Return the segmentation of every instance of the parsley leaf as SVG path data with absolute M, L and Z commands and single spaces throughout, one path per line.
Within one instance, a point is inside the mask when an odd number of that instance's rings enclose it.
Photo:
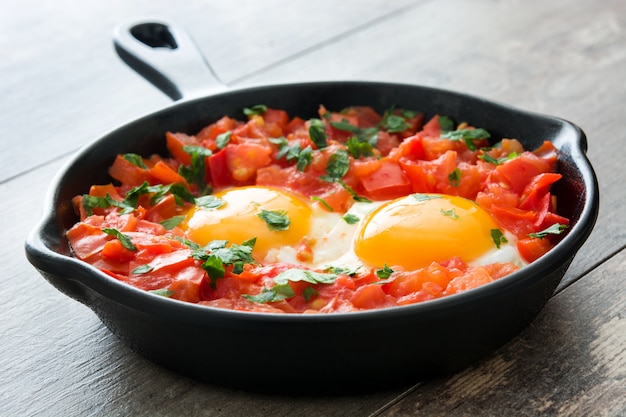
M 277 275 L 273 280 L 279 285 L 288 283 L 289 281 L 296 282 L 304 281 L 313 284 L 331 284 L 335 282 L 337 275 L 329 273 L 322 273 L 304 269 L 292 268 L 294 269 L 289 269 Z
M 338 275 L 344 275 L 353 276 L 357 274 L 359 269 L 363 266 L 357 266 L 356 268 L 352 268 L 352 269 L 344 267 L 329 266 L 324 269 L 324 270 L 330 273 L 332 273 Z
M 442 133 L 452 131 L 454 128 L 454 123 L 450 117 L 446 116 L 439 116 L 438 120 L 439 122 L 440 130 Z
M 132 274 L 135 275 L 139 275 L 144 274 L 150 272 L 154 269 L 151 265 L 147 264 L 145 264 L 137 267 L 132 270 Z
M 160 289 L 152 290 L 148 291 L 150 292 L 157 295 L 169 298 L 170 297 L 174 294 L 174 291 L 172 291 L 166 288 L 162 288 Z
M 309 302 L 311 298 L 316 296 L 320 293 L 311 286 L 307 286 L 303 291 L 302 295 L 306 302 Z
M 481 128 L 476 129 L 465 129 L 450 131 L 442 134 L 441 137 L 443 139 L 447 139 L 455 141 L 464 141 L 468 149 L 473 151 L 477 149 L 474 140 L 483 139 L 489 138 L 491 135 L 485 130 Z
M 182 215 L 178 216 L 174 216 L 170 218 L 162 220 L 159 224 L 163 225 L 166 230 L 171 230 L 175 227 L 179 225 L 186 217 L 185 215 Z
M 349 214 L 349 213 L 342 216 L 342 218 L 343 220 L 350 225 L 358 223 L 360 220 L 361 219 L 357 216 L 353 214 Z
M 129 236 L 122 233 L 118 230 L 114 228 L 103 228 L 102 231 L 107 234 L 113 236 L 119 240 L 123 247 L 129 250 L 133 251 L 137 251 L 136 246 L 132 242 L 131 238 Z
M 556 235 L 562 234 L 564 230 L 568 228 L 568 225 L 557 223 L 556 223 L 541 231 L 536 233 L 532 233 L 528 234 L 529 237 L 534 238 L 540 238 L 542 239 L 551 234 Z
M 312 196 L 311 199 L 312 201 L 316 201 L 323 205 L 329 212 L 334 212 L 334 210 L 330 204 L 323 199 L 317 196 Z
M 325 131 L 326 125 L 322 120 L 318 119 L 310 119 L 309 122 L 309 130 L 308 128 L 310 138 L 319 150 L 327 147 L 327 140 Z
M 109 202 L 104 197 L 100 197 L 92 196 L 88 194 L 84 194 L 82 197 L 82 205 L 85 211 L 88 216 L 93 215 L 93 209 L 98 208 L 106 208 L 110 207 Z
M 357 126 L 351 124 L 345 119 L 339 122 L 332 122 L 330 123 L 333 128 L 353 134 L 357 142 L 369 145 L 369 149 L 373 149 L 376 145 L 378 141 L 378 133 L 379 129 L 375 127 L 369 128 L 361 128 Z M 363 145 L 360 150 L 366 150 L 368 147 Z M 353 140 L 352 147 L 356 149 Z
M 122 158 L 134 165 L 139 167 L 143 169 L 147 169 L 147 166 L 145 165 L 141 156 L 137 154 L 133 153 L 127 153 L 122 156 Z
M 405 113 L 401 111 L 402 116 L 395 114 L 394 109 L 390 108 L 383 114 L 383 118 L 379 125 L 383 129 L 390 133 L 400 133 L 406 131 L 410 127 L 404 118 L 411 113 Z M 414 117 L 414 112 L 413 115 L 408 117 Z
M 206 186 L 206 157 L 211 156 L 212 151 L 202 146 L 186 145 L 182 147 L 184 151 L 191 156 L 191 162 L 190 166 L 181 165 L 178 170 L 179 174 L 189 182 L 197 185 L 200 190 L 204 190 Z
M 258 104 L 260 105 L 255 105 L 249 108 L 245 108 L 243 109 L 243 113 L 248 116 L 257 115 L 262 115 L 266 113 L 267 111 L 267 107 L 266 105 Z
M 244 294 L 241 296 L 252 302 L 262 304 L 282 301 L 295 295 L 293 289 L 287 284 L 283 285 L 277 285 L 270 289 L 266 288 L 263 288 L 261 293 L 254 295 Z
M 379 270 L 376 271 L 376 275 L 380 278 L 382 279 L 386 279 L 389 278 L 394 271 L 392 268 L 388 267 L 388 266 L 386 263 L 383 268 Z
M 226 202 L 218 197 L 211 195 L 206 195 L 196 198 L 195 199 L 195 203 L 197 207 L 208 210 L 212 210 L 217 209 L 223 206 Z
M 347 147 L 349 153 L 357 160 L 360 156 L 372 156 L 374 147 L 370 143 L 366 142 L 359 141 L 357 137 L 353 136 L 347 140 L 345 144 Z
M 279 138 L 270 138 L 269 141 L 274 144 L 278 145 L 278 151 L 276 155 L 277 160 L 284 158 L 289 162 L 296 160 L 296 169 L 301 172 L 312 162 L 312 149 L 309 145 L 305 149 L 301 149 L 301 145 L 297 143 L 289 145 L 286 138 L 281 137 Z
M 485 153 L 480 154 L 478 158 L 486 162 L 491 163 L 495 165 L 500 165 L 509 160 L 513 159 L 519 155 L 515 152 L 511 153 L 505 157 L 499 158 L 494 158 L 489 155 Z
M 221 134 L 219 134 L 216 138 L 216 145 L 219 149 L 223 149 L 229 143 L 232 133 L 232 131 L 228 131 Z
M 340 149 L 329 157 L 326 169 L 328 176 L 331 180 L 329 182 L 343 178 L 349 170 L 349 157 L 347 151 Z
M 501 246 L 501 244 L 505 243 L 509 242 L 508 241 L 500 229 L 490 229 L 490 234 L 494 243 L 499 250 Z
M 454 209 L 447 210 L 443 209 L 440 209 L 440 213 L 445 216 L 448 217 L 449 217 L 454 220 L 458 220 L 459 218 L 459 216 L 455 213 Z
M 438 199 L 443 198 L 442 196 L 438 195 L 432 195 L 426 194 L 417 193 L 410 195 L 418 202 L 423 202 L 434 199 Z
M 458 187 L 460 184 L 462 174 L 461 170 L 457 167 L 448 175 L 448 179 L 450 184 L 454 187 Z
M 264 220 L 270 230 L 275 231 L 281 231 L 288 230 L 291 222 L 287 215 L 287 211 L 283 210 L 270 210 L 262 209 L 260 213 L 256 215 L 263 220 Z

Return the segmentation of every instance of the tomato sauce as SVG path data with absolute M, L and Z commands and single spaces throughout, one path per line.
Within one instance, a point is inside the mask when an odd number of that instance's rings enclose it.
M 298 313 L 331 313 L 383 308 L 416 303 L 463 292 L 506 276 L 520 268 L 509 262 L 472 266 L 456 257 L 415 270 L 362 268 L 357 271 L 310 271 L 299 265 L 284 263 L 260 264 L 249 257 L 253 243 L 200 245 L 188 239 L 179 225 L 188 211 L 204 197 L 226 188 L 254 185 L 282 188 L 317 202 L 327 210 L 344 214 L 356 200 L 391 200 L 414 193 L 439 193 L 469 198 L 489 212 L 499 226 L 516 237 L 517 251 L 529 263 L 550 251 L 570 221 L 556 213 L 556 198 L 549 189 L 562 176 L 554 171 L 558 152 L 549 141 L 534 150 L 525 150 L 518 140 L 505 138 L 491 146 L 488 132 L 438 114 L 426 121 L 422 113 L 395 108 L 380 114 L 369 107 L 351 107 L 335 113 L 320 106 L 319 118 L 306 120 L 260 105 L 244 110 L 247 121 L 224 117 L 193 134 L 169 132 L 164 136 L 170 156 L 119 154 L 108 171 L 115 183 L 92 186 L 87 194 L 74 197 L 73 203 L 80 219 L 67 233 L 73 255 L 125 283 L 169 298 L 216 307 L 261 312 Z M 334 155 L 345 150 L 349 156 L 347 168 L 335 182 L 327 180 Z M 310 242 L 304 241 L 298 247 L 299 260 L 312 257 Z

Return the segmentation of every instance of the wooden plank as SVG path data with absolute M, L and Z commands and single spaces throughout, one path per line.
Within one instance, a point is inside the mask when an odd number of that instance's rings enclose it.
M 493 416 L 542 415 L 581 416 L 585 415 L 612 416 L 626 415 L 626 287 L 623 283 L 623 273 L 626 268 L 626 250 L 622 252 L 550 300 L 537 319 L 519 336 L 487 360 L 448 378 L 441 378 L 424 384 L 402 400 L 377 414 L 381 416 L 437 415 L 456 416 Z
M 132 2 L 117 1 L 98 4 L 91 4 L 74 0 L 45 4 L 31 1 L 15 2 L 0 15 L 0 45 L 3 51 L 0 70 L 3 76 L 0 85 L 0 113 L 3 117 L 0 133 L 4 139 L 0 169 L 0 182 L 50 159 L 67 153 L 89 143 L 115 127 L 170 104 L 169 99 L 124 65 L 114 52 L 111 33 L 115 26 L 130 19 L 153 17 L 168 18 L 186 28 L 211 61 L 218 76 L 227 83 L 248 73 L 274 64 L 302 51 L 363 26 L 416 0 L 400 0 L 391 6 L 383 0 L 348 1 L 337 4 L 331 0 L 311 2 L 287 2 L 282 0 L 211 2 L 195 0 L 173 7 L 168 1 Z M 311 24 L 302 25 L 299 16 L 307 16 Z

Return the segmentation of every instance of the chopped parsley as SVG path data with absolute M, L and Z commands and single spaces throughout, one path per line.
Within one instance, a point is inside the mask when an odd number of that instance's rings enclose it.
M 330 212 L 334 212 L 334 210 L 330 204 L 320 197 L 316 196 L 311 196 L 311 200 L 314 201 L 318 202 L 323 206 Z
M 388 279 L 394 271 L 393 269 L 387 266 L 387 264 L 385 264 L 383 268 L 378 270 L 376 270 L 376 274 L 379 278 L 384 279 Z
M 497 158 L 492 157 L 486 153 L 482 153 L 482 154 L 478 156 L 478 158 L 486 162 L 491 163 L 495 165 L 500 165 L 509 160 L 513 159 L 519 155 L 515 152 L 513 152 L 506 156 L 507 157 Z
M 302 295 L 306 302 L 308 302 L 312 299 L 310 298 L 316 297 L 319 293 L 316 289 L 311 286 L 307 286 L 303 291 Z
M 270 289 L 266 288 L 263 288 L 261 293 L 254 295 L 244 294 L 241 296 L 252 302 L 262 304 L 282 301 L 289 298 L 295 296 L 293 289 L 287 284 L 274 286 Z
M 266 113 L 267 111 L 267 107 L 266 105 L 258 104 L 260 105 L 255 105 L 249 108 L 245 108 L 243 109 L 243 113 L 248 116 L 258 115 L 262 115 Z
M 166 288 L 163 288 L 159 289 L 148 291 L 156 295 L 162 296 L 167 298 L 171 297 L 174 293 L 174 291 L 172 291 Z
M 143 169 L 147 169 L 149 168 L 145 165 L 141 156 L 137 154 L 133 153 L 127 153 L 122 156 L 122 158 L 134 165 Z
M 456 187 L 460 185 L 462 173 L 460 169 L 457 167 L 448 175 L 448 179 L 451 186 Z
M 304 269 L 293 268 L 285 271 L 277 275 L 274 280 L 278 285 L 285 284 L 290 281 L 293 282 L 298 282 L 303 281 L 312 284 L 330 284 L 334 283 L 337 277 L 337 274 L 331 273 L 322 273 Z
M 278 152 L 276 155 L 276 159 L 278 160 L 283 158 L 289 162 L 296 161 L 296 169 L 301 172 L 305 170 L 312 162 L 313 151 L 311 147 L 308 146 L 302 150 L 300 143 L 296 143 L 292 145 L 289 145 L 286 138 L 281 137 L 279 138 L 270 138 L 269 141 L 278 146 Z
M 263 220 L 264 220 L 270 230 L 275 231 L 281 231 L 288 230 L 291 222 L 287 215 L 287 211 L 283 210 L 270 210 L 262 209 L 260 213 L 256 215 Z
M 200 208 L 204 209 L 211 210 L 217 209 L 223 206 L 226 202 L 218 197 L 211 195 L 205 195 L 195 199 L 195 205 Z
M 150 272 L 154 269 L 151 265 L 147 264 L 144 264 L 133 269 L 132 272 L 133 275 L 139 275 L 144 274 Z
M 136 246 L 132 242 L 131 237 L 122 233 L 118 230 L 114 228 L 103 228 L 102 231 L 107 234 L 112 236 L 118 239 L 124 248 L 133 251 L 137 251 Z
M 568 225 L 557 223 L 556 223 L 541 231 L 536 233 L 532 233 L 528 234 L 529 237 L 534 238 L 540 238 L 542 239 L 549 235 L 557 235 L 562 234 L 564 230 L 568 228 Z
M 491 237 L 494 243 L 499 250 L 500 248 L 503 243 L 507 243 L 508 241 L 500 229 L 491 229 L 490 232 Z
M 335 182 L 339 184 L 347 191 L 348 191 L 355 201 L 362 202 L 370 202 L 372 201 L 364 197 L 360 196 L 342 180 L 348 171 L 350 162 L 348 154 L 346 150 L 339 150 L 330 156 L 328 162 L 326 169 L 328 175 L 322 176 L 319 178 L 328 182 Z
M 308 128 L 310 138 L 319 150 L 327 147 L 327 140 L 325 131 L 326 127 L 325 123 L 319 119 L 310 119 L 309 122 L 309 130 Z
M 342 216 L 342 218 L 343 220 L 350 225 L 358 223 L 360 220 L 361 219 L 357 216 L 353 214 L 349 214 L 349 213 Z
M 477 149 L 477 148 L 474 142 L 476 140 L 489 138 L 490 134 L 485 130 L 481 128 L 475 129 L 464 129 L 449 131 L 441 134 L 441 138 L 456 141 L 464 141 L 468 149 L 473 151 Z
M 440 209 L 440 213 L 445 216 L 450 218 L 454 220 L 458 220 L 459 218 L 459 216 L 455 213 L 454 209 L 447 210 L 443 209 Z
M 191 156 L 191 163 L 189 166 L 181 165 L 178 170 L 179 174 L 188 182 L 197 185 L 199 190 L 204 192 L 207 186 L 206 181 L 206 157 L 211 156 L 212 155 L 212 151 L 202 146 L 186 145 L 182 147 L 184 151 Z
M 454 123 L 450 117 L 446 116 L 439 116 L 438 120 L 440 128 L 440 131 L 443 133 L 448 132 L 454 130 Z
M 229 142 L 232 134 L 232 131 L 228 131 L 218 135 L 216 138 L 216 145 L 218 149 L 222 149 L 226 147 L 226 146 Z
M 432 195 L 426 194 L 417 193 L 410 195 L 418 202 L 423 202 L 434 199 L 438 199 L 443 198 L 442 196 L 438 195 Z

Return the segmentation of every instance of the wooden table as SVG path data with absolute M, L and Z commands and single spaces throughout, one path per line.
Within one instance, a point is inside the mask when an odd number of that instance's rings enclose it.
M 0 130 L 2 138 L 0 173 L 2 252 L 0 343 L 0 416 L 160 416 L 429 415 L 626 415 L 626 245 L 624 149 L 626 112 L 626 3 L 621 0 L 487 1 L 380 0 L 293 2 L 277 0 L 258 2 L 240 0 L 168 2 L 164 0 L 88 2 L 73 0 L 46 2 L 8 0 L 0 17 Z M 202 384 L 162 369 L 130 351 L 109 332 L 89 309 L 56 291 L 25 261 L 23 244 L 26 235 L 37 220 L 50 178 L 71 155 L 110 129 L 170 104 L 170 100 L 126 67 L 116 56 L 111 41 L 112 28 L 122 21 L 149 16 L 165 17 L 182 25 L 193 36 L 220 79 L 230 86 L 336 79 L 404 82 L 452 89 L 571 120 L 582 127 L 589 139 L 589 155 L 600 181 L 601 209 L 597 225 L 542 313 L 525 331 L 490 357 L 458 374 L 368 394 L 301 398 L 250 393 Z

